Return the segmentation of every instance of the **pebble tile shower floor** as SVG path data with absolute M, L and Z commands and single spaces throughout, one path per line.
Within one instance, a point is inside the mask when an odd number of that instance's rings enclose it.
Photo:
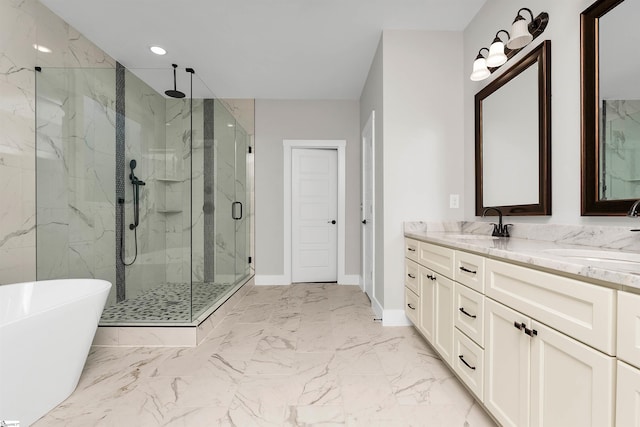
M 135 297 L 105 308 L 101 318 L 101 324 L 107 324 L 117 322 L 192 322 L 192 313 L 195 318 L 236 285 L 232 284 L 193 283 L 192 291 L 190 285 L 185 283 L 178 284 L 164 284 L 141 294 Z
M 183 427 L 220 426 L 451 426 L 470 427 L 495 425 L 412 327 L 383 327 L 375 321 L 368 300 L 358 287 L 329 284 L 298 284 L 289 286 L 262 286 L 253 288 L 197 348 L 145 348 L 95 347 L 91 351 L 76 391 L 64 402 L 36 423 L 35 427 L 62 426 L 171 426 Z

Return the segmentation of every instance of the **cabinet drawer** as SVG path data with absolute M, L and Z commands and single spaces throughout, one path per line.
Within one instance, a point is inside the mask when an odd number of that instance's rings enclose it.
M 476 396 L 481 401 L 483 401 L 483 383 L 484 351 L 476 344 L 456 328 L 454 331 L 454 357 L 453 366 L 454 370 L 462 380 Z
M 419 255 L 418 262 L 426 267 L 451 279 L 453 278 L 454 250 L 423 242 L 420 242 Z
M 576 280 L 547 273 L 490 259 L 485 259 L 485 295 L 490 297 L 562 332 L 611 355 L 615 355 L 615 291 Z
M 636 426 L 640 425 L 640 413 L 638 406 L 638 402 L 640 402 L 640 370 L 628 365 L 625 362 L 617 361 L 617 381 L 616 404 L 616 427 Z
M 410 289 L 418 296 L 420 296 L 419 275 L 420 266 L 417 263 L 407 259 L 405 262 L 405 286 Z
M 405 287 L 405 313 L 411 322 L 416 326 L 418 325 L 419 313 L 420 306 L 419 305 L 419 297 L 410 290 L 409 288 Z
M 483 293 L 484 291 L 484 257 L 477 255 L 461 251 L 455 251 L 455 257 L 454 280 L 471 288 L 478 292 Z
M 620 291 L 618 294 L 618 317 L 617 354 L 619 358 L 630 364 L 640 368 L 640 295 Z
M 405 257 L 410 259 L 414 261 L 418 261 L 419 259 L 419 249 L 420 243 L 416 240 L 411 239 L 409 238 L 405 238 Z
M 481 347 L 484 347 L 483 321 L 484 315 L 484 299 L 483 295 L 456 282 L 455 287 L 455 293 L 454 322 L 455 326 L 463 332 Z

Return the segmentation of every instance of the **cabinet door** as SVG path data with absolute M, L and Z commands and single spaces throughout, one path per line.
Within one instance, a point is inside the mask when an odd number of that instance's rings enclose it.
M 434 340 L 435 310 L 435 280 L 431 280 L 436 276 L 434 272 L 426 268 L 421 266 L 419 270 L 420 300 L 420 305 L 421 307 L 418 328 L 430 344 L 435 345 Z
M 484 404 L 498 421 L 504 426 L 512 426 L 525 427 L 529 425 L 530 371 L 530 338 L 522 332 L 522 324 L 528 325 L 530 321 L 527 317 L 488 298 L 485 298 L 485 363 Z
M 598 427 L 612 426 L 613 421 L 615 358 L 606 355 L 540 323 L 532 321 L 532 330 L 537 332 L 531 339 L 531 426 Z
M 640 426 L 640 370 L 633 367 L 623 362 L 618 361 L 617 366 L 617 393 L 616 404 L 616 426 L 621 427 Z
M 636 367 L 640 368 L 640 295 L 619 291 L 618 294 L 618 311 L 617 334 L 617 357 Z
M 436 349 L 440 354 L 441 358 L 451 366 L 453 362 L 453 340 L 454 318 L 453 314 L 454 302 L 454 282 L 438 273 L 434 281 L 435 285 L 435 340 L 434 345 Z

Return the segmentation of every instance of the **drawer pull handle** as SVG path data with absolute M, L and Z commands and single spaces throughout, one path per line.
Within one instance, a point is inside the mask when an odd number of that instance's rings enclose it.
M 463 266 L 460 266 L 459 268 L 461 271 L 473 274 L 477 274 L 477 271 L 475 271 L 468 269 Z
M 409 302 L 407 305 L 410 309 L 415 310 L 415 306 L 414 308 Z
M 519 330 L 521 330 L 524 325 L 525 324 L 521 324 L 516 321 L 514 323 L 514 327 Z
M 430 275 L 425 276 L 429 279 L 433 281 L 436 280 L 436 276 L 433 276 L 429 274 Z
M 476 367 L 472 366 L 465 361 L 463 355 L 459 355 L 459 359 L 470 369 L 472 370 L 476 370 Z
M 530 337 L 537 336 L 537 331 L 534 329 L 529 329 L 525 327 L 524 329 L 524 333 L 530 336 Z
M 410 273 L 408 273 L 408 277 L 412 279 L 415 279 L 416 277 L 416 276 Z
M 471 318 L 477 318 L 477 316 L 476 315 L 472 315 L 466 311 L 463 307 L 460 307 L 459 310 L 461 312 L 467 316 Z
M 414 252 L 417 250 L 414 248 L 409 247 L 408 249 L 407 247 L 408 251 Z

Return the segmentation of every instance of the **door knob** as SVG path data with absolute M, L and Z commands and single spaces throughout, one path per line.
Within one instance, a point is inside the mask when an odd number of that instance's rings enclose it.
M 336 224 L 336 220 L 330 220 L 332 221 L 328 221 L 328 223 L 335 224 Z
M 366 224 L 365 225 L 367 224 L 367 220 L 365 218 L 363 221 L 362 219 L 362 224 Z

